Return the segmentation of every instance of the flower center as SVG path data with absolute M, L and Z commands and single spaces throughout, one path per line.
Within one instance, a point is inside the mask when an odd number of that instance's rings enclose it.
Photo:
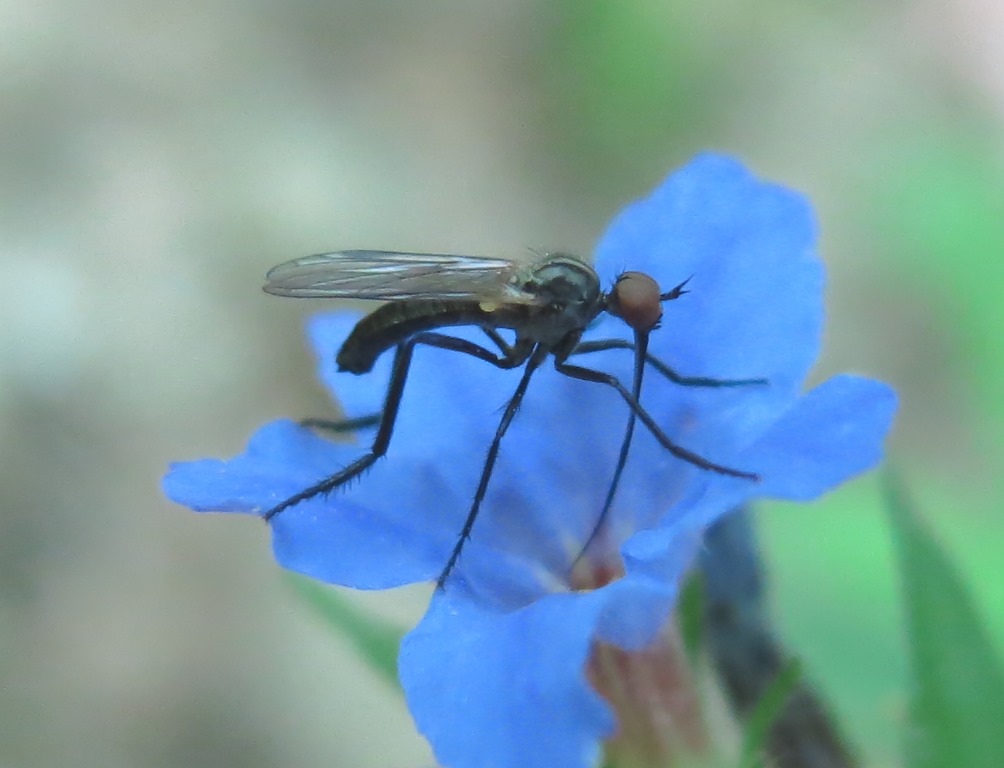
M 573 568 L 569 580 L 569 585 L 573 591 L 582 592 L 589 592 L 598 589 L 619 579 L 625 575 L 623 565 L 618 555 L 602 560 L 598 560 L 587 555 L 580 558 Z
M 641 768 L 653 768 L 687 762 L 685 758 L 707 753 L 710 746 L 701 708 L 700 696 L 688 665 L 681 638 L 673 622 L 668 622 L 652 644 L 640 651 L 629 651 L 601 642 L 594 645 L 587 667 L 587 674 L 593 686 L 616 711 L 618 729 L 605 745 L 608 764 Z

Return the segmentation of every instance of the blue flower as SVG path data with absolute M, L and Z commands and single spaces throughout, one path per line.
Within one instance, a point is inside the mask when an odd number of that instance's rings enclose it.
M 652 333 L 650 351 L 683 375 L 719 378 L 767 378 L 770 385 L 720 389 L 678 386 L 649 370 L 641 401 L 675 442 L 717 463 L 760 474 L 760 483 L 707 472 L 671 456 L 639 424 L 629 462 L 603 534 L 573 570 L 573 564 L 596 520 L 613 471 L 629 410 L 614 390 L 559 375 L 547 365 L 538 371 L 507 436 L 474 532 L 444 590 L 434 593 L 427 615 L 402 643 L 398 668 L 411 710 L 442 764 L 456 768 L 590 766 L 617 725 L 614 713 L 586 676 L 590 656 L 600 644 L 634 652 L 656 639 L 673 606 L 682 575 L 692 562 L 704 529 L 728 511 L 756 497 L 809 500 L 878 463 L 895 408 L 895 393 L 882 383 L 843 374 L 803 394 L 803 381 L 818 352 L 822 320 L 823 269 L 814 252 L 815 231 L 809 206 L 799 195 L 756 179 L 733 159 L 701 155 L 615 219 L 598 246 L 595 267 L 608 286 L 623 269 L 647 272 L 666 290 L 691 276 L 688 295 L 666 305 L 662 327 Z M 519 377 L 460 354 L 421 347 L 416 353 L 390 450 L 358 483 L 287 509 L 271 522 L 275 556 L 283 566 L 331 583 L 378 590 L 437 577 L 450 554 L 474 493 L 488 444 Z M 174 464 L 164 482 L 167 496 L 198 511 L 260 513 L 358 457 L 366 445 L 332 442 L 290 421 L 278 421 L 261 428 L 238 458 Z M 379 412 L 389 372 L 389 354 L 365 377 L 335 372 L 334 355 L 359 316 L 342 312 L 318 317 L 309 324 L 323 379 L 351 417 Z M 631 379 L 631 352 L 611 349 L 575 361 Z M 606 315 L 585 338 L 631 337 L 623 322 Z

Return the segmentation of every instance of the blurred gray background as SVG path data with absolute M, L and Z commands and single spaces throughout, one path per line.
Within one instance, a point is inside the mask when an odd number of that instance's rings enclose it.
M 996 575 L 1002 493 L 1000 316 L 1004 69 L 1004 6 L 989 0 L 810 3 L 780 2 L 443 2 L 84 2 L 0 1 L 0 513 L 0 766 L 423 766 L 432 760 L 396 694 L 371 674 L 288 592 L 272 559 L 267 531 L 251 519 L 195 515 L 164 500 L 159 480 L 171 460 L 233 455 L 256 426 L 275 417 L 331 414 L 301 335 L 302 319 L 321 305 L 271 299 L 259 291 L 264 271 L 275 263 L 324 249 L 365 247 L 493 254 L 539 246 L 588 253 L 611 216 L 700 149 L 738 154 L 758 173 L 807 192 L 817 205 L 830 274 L 828 335 L 818 377 L 849 368 L 894 382 L 904 397 L 893 453 L 985 607 L 1004 603 Z M 764 517 L 782 627 L 830 695 L 871 765 L 892 764 L 903 705 L 903 664 L 891 554 L 873 480 L 864 480 L 812 509 L 775 506 Z M 427 588 L 356 600 L 407 623 L 419 616 Z M 996 638 L 1004 637 L 1002 612 L 990 611 Z

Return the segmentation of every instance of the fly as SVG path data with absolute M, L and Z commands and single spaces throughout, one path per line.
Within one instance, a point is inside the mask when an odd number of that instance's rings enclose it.
M 603 292 L 598 275 L 589 265 L 572 255 L 557 253 L 539 256 L 530 263 L 500 258 L 361 250 L 351 250 L 310 256 L 281 264 L 268 272 L 264 290 L 270 294 L 300 298 L 338 298 L 388 301 L 359 321 L 336 354 L 339 370 L 361 375 L 370 372 L 382 353 L 395 349 L 390 379 L 381 413 L 343 421 L 306 420 L 304 424 L 340 432 L 377 425 L 376 436 L 368 452 L 344 468 L 293 495 L 263 513 L 266 522 L 300 502 L 333 491 L 364 472 L 387 452 L 415 348 L 421 344 L 466 354 L 501 369 L 525 369 L 491 441 L 474 498 L 457 541 L 436 583 L 442 589 L 471 533 L 490 480 L 502 440 L 521 403 L 533 374 L 549 356 L 559 374 L 614 388 L 630 410 L 612 480 L 594 526 L 581 551 L 580 558 L 602 529 L 611 507 L 628 455 L 636 422 L 640 421 L 669 453 L 704 470 L 757 482 L 757 474 L 717 464 L 671 441 L 639 402 L 644 369 L 649 365 L 666 378 L 682 386 L 721 387 L 767 383 L 762 379 L 724 380 L 682 376 L 648 352 L 649 335 L 662 319 L 662 302 L 674 300 L 686 293 L 684 282 L 663 293 L 653 278 L 641 272 L 623 272 L 608 292 Z M 634 352 L 634 373 L 630 390 L 614 375 L 568 362 L 571 357 L 612 349 L 626 349 Z M 587 326 L 604 311 L 623 320 L 634 331 L 634 340 L 614 339 L 580 341 Z M 479 327 L 488 340 L 484 345 L 444 333 L 440 329 L 461 326 Z M 499 333 L 501 328 L 516 334 L 511 344 Z

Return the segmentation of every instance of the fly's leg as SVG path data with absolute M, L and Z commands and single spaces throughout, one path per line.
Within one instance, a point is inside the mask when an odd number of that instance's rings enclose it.
M 497 346 L 504 356 L 512 356 L 514 347 L 508 343 L 504 337 L 495 329 L 490 326 L 481 326 L 481 329 L 492 342 Z
M 338 434 L 374 427 L 379 425 L 381 421 L 381 412 L 360 417 L 349 418 L 341 420 L 334 420 L 319 418 L 306 418 L 299 421 L 301 426 Z
M 571 351 L 569 356 L 592 353 L 612 349 L 627 349 L 635 352 L 635 370 L 632 391 L 635 400 L 640 402 L 641 373 L 639 363 L 647 363 L 667 379 L 682 386 L 722 388 L 751 385 L 766 385 L 768 380 L 761 378 L 739 379 L 722 379 L 682 376 L 660 359 L 647 351 L 647 335 L 636 334 L 635 343 L 622 339 L 610 339 L 581 342 Z M 627 459 L 638 414 L 633 407 L 630 413 L 613 478 L 609 487 L 603 506 L 595 524 L 573 564 L 578 562 L 598 535 L 603 526 L 611 508 Z
M 267 523 L 283 511 L 303 501 L 332 491 L 360 475 L 386 453 L 393 431 L 415 345 L 421 344 L 465 353 L 502 368 L 512 368 L 522 363 L 526 353 L 521 350 L 513 350 L 524 354 L 523 360 L 516 355 L 509 357 L 501 357 L 478 345 L 462 339 L 432 332 L 418 334 L 397 347 L 383 409 L 379 417 L 379 427 L 370 451 L 338 472 L 296 493 L 265 512 L 262 516 Z
M 616 390 L 636 415 L 663 447 L 673 455 L 702 469 L 724 475 L 756 481 L 760 479 L 757 474 L 728 467 L 712 462 L 672 442 L 630 391 L 614 376 L 606 373 L 556 360 L 555 367 L 558 372 L 573 378 L 606 385 Z
M 732 379 L 722 379 L 684 376 L 678 373 L 657 357 L 646 352 L 644 357 L 646 362 L 670 381 L 683 386 L 722 388 L 751 385 L 768 385 L 768 380 L 764 378 Z M 623 339 L 606 339 L 579 343 L 571 352 L 569 356 L 592 353 L 612 349 L 623 349 L 636 350 L 636 344 Z
M 508 429 L 520 405 L 533 373 L 548 354 L 548 350 L 538 346 L 531 355 L 518 385 L 512 397 L 507 404 L 489 449 L 475 496 L 457 542 L 444 569 L 437 580 L 437 588 L 442 589 L 450 573 L 456 564 L 466 541 L 469 537 L 487 489 L 488 485 L 498 454 L 501 441 Z
M 593 527 L 572 564 L 573 569 L 601 531 L 610 511 L 629 453 L 637 420 L 637 413 L 631 408 L 613 476 L 601 510 Z M 632 386 L 632 394 L 635 400 L 640 402 L 642 381 L 646 362 L 649 335 L 647 331 L 635 330 L 635 344 L 624 343 L 635 351 L 635 356 Z

